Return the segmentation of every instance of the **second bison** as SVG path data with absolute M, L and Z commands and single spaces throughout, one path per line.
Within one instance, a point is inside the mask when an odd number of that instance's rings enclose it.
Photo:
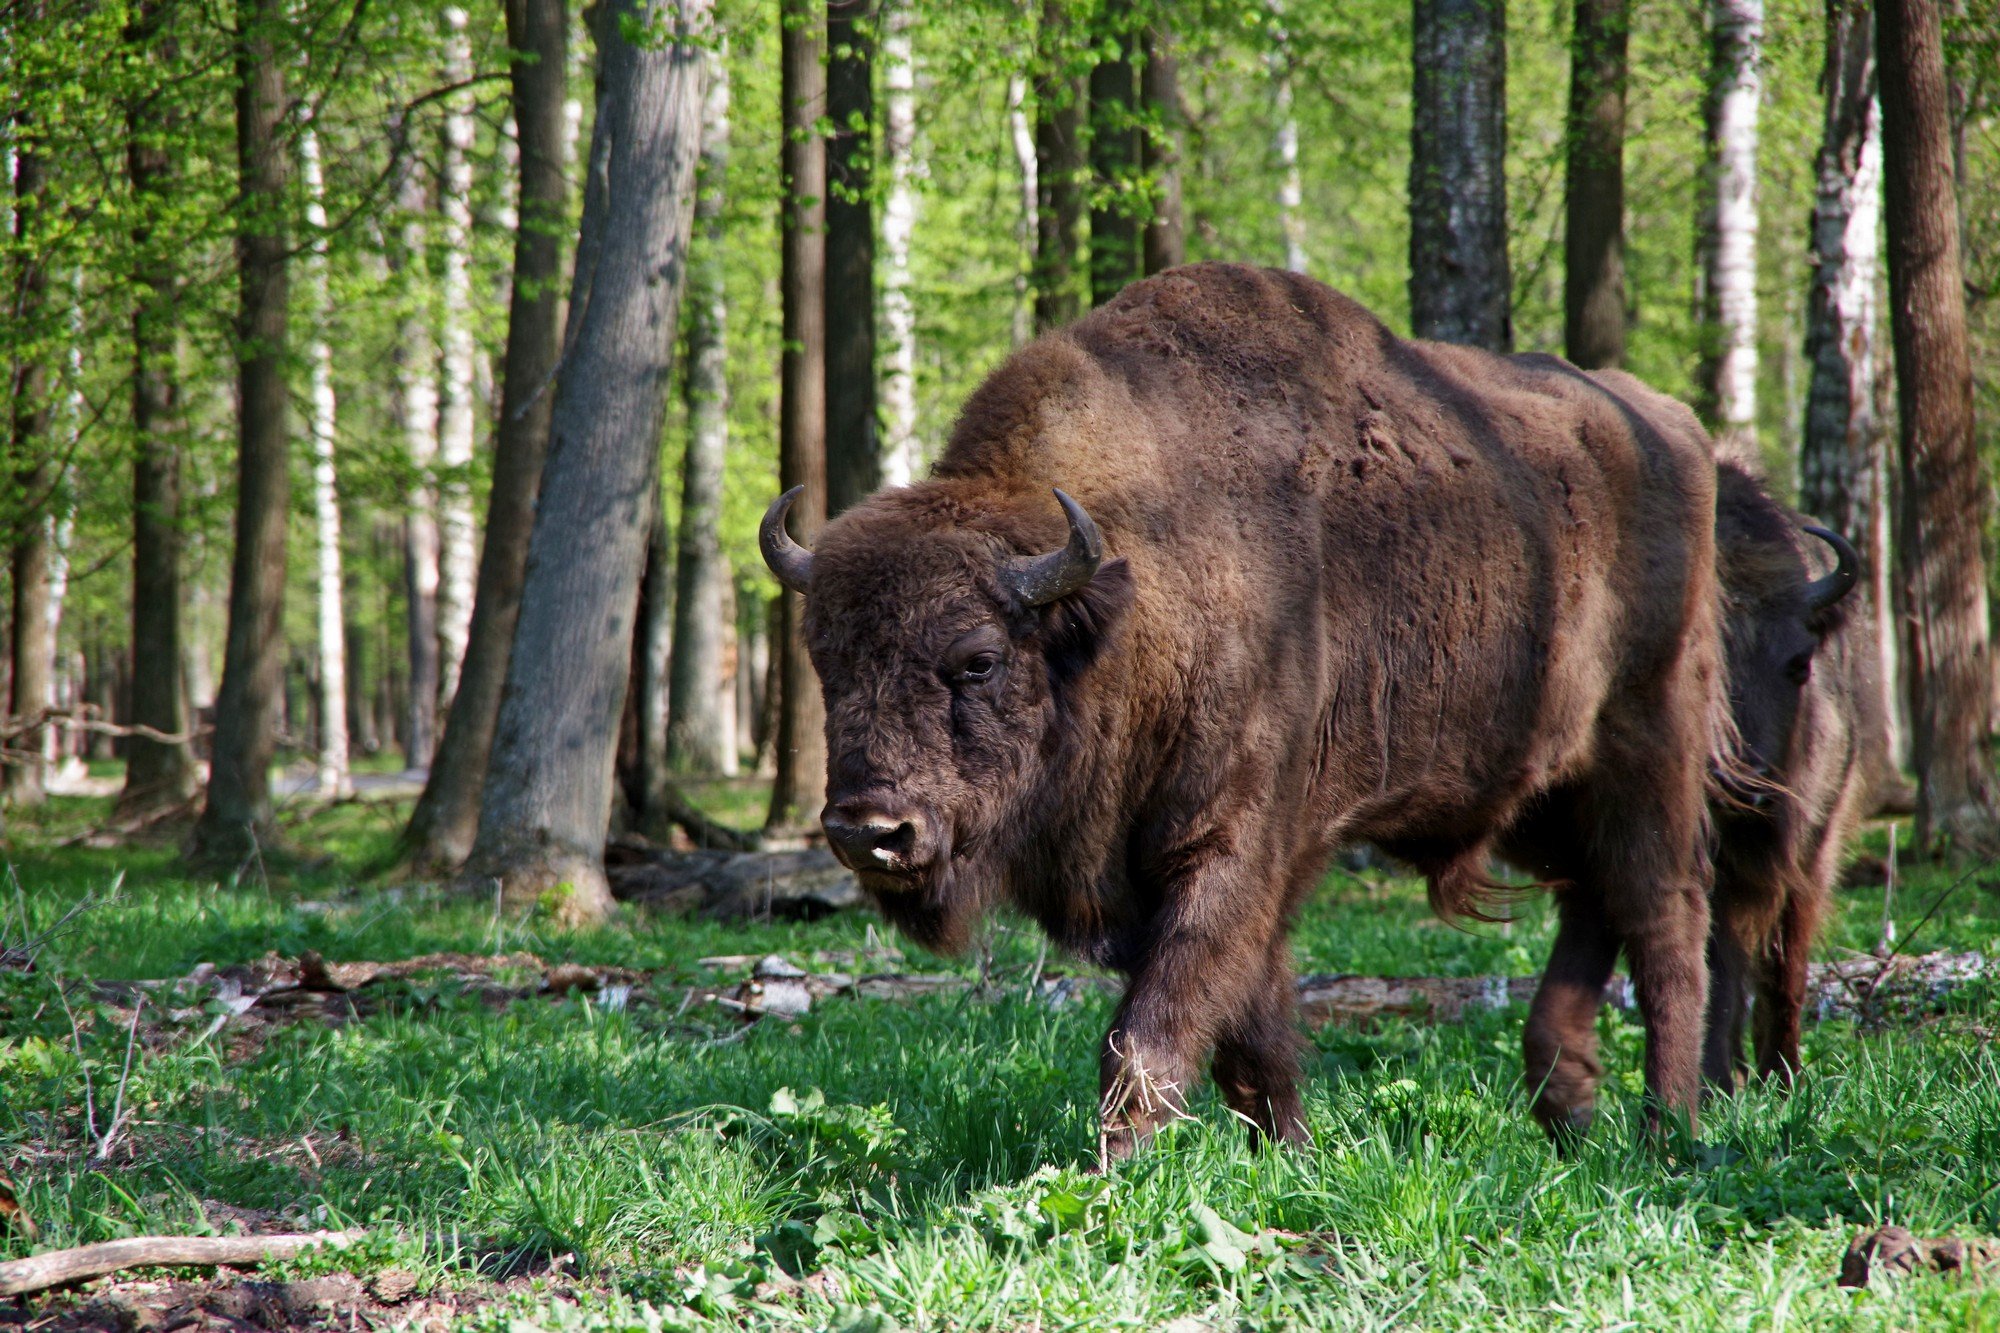
M 1268 1137 L 1302 1138 L 1287 925 L 1339 843 L 1366 838 L 1424 870 L 1441 910 L 1478 911 L 1489 855 L 1516 836 L 1561 860 L 1561 946 L 1529 1020 L 1527 1080 L 1552 1131 L 1587 1124 L 1599 1071 L 1588 1043 L 1603 983 L 1621 949 L 1629 959 L 1647 1029 L 1646 1078 L 1656 1110 L 1695 1117 L 1705 1001 L 1709 881 L 1705 775 L 1729 725 L 1714 571 L 1715 468 L 1710 442 L 1686 409 L 1625 375 L 1398 338 L 1354 302 L 1298 274 L 1201 264 L 1142 281 L 1078 323 L 1019 351 L 972 395 L 930 480 L 875 495 L 825 526 L 810 552 L 785 535 L 782 497 L 762 529 L 766 561 L 804 600 L 804 634 L 827 702 L 827 838 L 892 920 L 925 944 L 958 947 L 981 909 L 1009 902 L 1038 920 L 1058 943 L 1129 978 L 1101 1055 L 1103 1153 L 1121 1156 L 1179 1108 L 1206 1061 L 1227 1102 Z

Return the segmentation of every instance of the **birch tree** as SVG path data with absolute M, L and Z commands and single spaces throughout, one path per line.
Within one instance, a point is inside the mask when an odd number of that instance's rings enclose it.
M 13 309 L 17 337 L 23 338 L 11 373 L 11 453 L 14 531 L 10 558 L 12 591 L 10 644 L 12 651 L 9 712 L 23 729 L 4 742 L 13 751 L 0 762 L 0 797 L 20 807 L 44 802 L 45 728 L 38 720 L 51 702 L 54 643 L 49 631 L 52 536 L 48 513 L 55 484 L 55 462 L 49 457 L 50 389 L 42 324 L 48 318 L 48 273 L 40 252 L 48 191 L 47 165 L 33 141 L 24 136 L 14 155 L 12 181 L 13 234 L 17 253 Z M 29 125 L 17 120 L 16 134 Z
M 1028 111 L 1028 81 L 1024 75 L 1014 74 L 1008 79 L 1007 98 L 1010 137 L 1014 153 L 1020 196 L 1020 206 L 1016 226 L 1016 241 L 1020 265 L 1015 277 L 1015 297 L 1011 330 L 1011 344 L 1018 348 L 1033 336 L 1033 288 L 1031 279 L 1038 226 L 1038 178 L 1033 126 Z
M 476 351 L 472 323 L 470 265 L 473 217 L 471 152 L 475 131 L 469 93 L 461 93 L 450 99 L 444 120 L 439 179 L 440 239 L 443 263 L 440 312 L 441 396 L 438 438 L 438 487 L 439 575 L 437 599 L 439 654 L 438 700 L 440 713 L 447 711 L 456 692 L 468 640 L 476 576 L 475 529 L 467 474 L 474 456 L 478 397 Z M 445 78 L 452 84 L 469 82 L 473 75 L 466 10 L 455 5 L 445 7 Z
M 1282 0 L 1270 0 L 1269 47 L 1265 56 L 1271 82 L 1273 128 L 1272 149 L 1278 168 L 1277 200 L 1285 268 L 1296 273 L 1307 273 L 1308 262 L 1303 214 L 1303 183 L 1299 154 L 1299 132 L 1294 101 L 1292 45 Z
M 399 319 L 395 366 L 397 412 L 412 483 L 406 495 L 403 522 L 407 656 L 409 681 L 405 726 L 406 764 L 412 770 L 431 764 L 436 743 L 439 688 L 439 642 L 437 620 L 440 551 L 434 478 L 438 451 L 439 406 L 436 347 L 425 267 L 428 241 L 425 217 L 431 201 L 420 170 L 405 169 L 398 190 L 405 306 Z
M 888 0 L 882 44 L 885 91 L 883 161 L 889 180 L 883 211 L 880 320 L 882 429 L 881 476 L 882 485 L 906 485 L 916 478 L 920 464 L 915 387 L 916 318 L 910 287 L 910 258 L 919 208 L 918 183 L 922 175 L 916 132 L 916 75 L 912 39 L 914 0 Z M 1011 115 L 1016 154 L 1020 155 L 1023 117 L 1018 111 Z M 1016 341 L 1020 341 L 1021 299 L 1017 288 Z M 1033 195 L 1032 175 L 1026 190 Z
M 1700 408 L 1719 438 L 1747 447 L 1754 444 L 1758 361 L 1756 269 L 1758 217 L 1757 181 L 1758 123 L 1762 92 L 1763 0 L 1709 0 L 1710 70 L 1704 109 L 1705 138 L 1704 197 L 1697 256 L 1697 296 L 1702 336 L 1697 388 Z
M 307 353 L 310 370 L 310 417 L 316 545 L 316 597 L 320 710 L 317 736 L 316 783 L 321 795 L 338 798 L 350 794 L 347 682 L 340 516 L 336 463 L 337 402 L 333 378 L 333 358 L 327 330 L 332 313 L 325 236 L 324 184 L 318 137 L 308 109 L 298 138 L 307 227 L 311 237 L 302 272 L 311 322 Z

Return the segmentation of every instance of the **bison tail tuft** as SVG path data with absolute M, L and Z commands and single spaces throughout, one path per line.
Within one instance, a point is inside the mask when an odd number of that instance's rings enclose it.
M 1422 867 L 1427 873 L 1429 902 L 1436 916 L 1447 922 L 1468 921 L 1503 923 L 1512 920 L 1512 907 L 1543 886 L 1538 884 L 1514 885 L 1494 878 L 1488 871 L 1489 849 L 1482 843 L 1441 861 Z

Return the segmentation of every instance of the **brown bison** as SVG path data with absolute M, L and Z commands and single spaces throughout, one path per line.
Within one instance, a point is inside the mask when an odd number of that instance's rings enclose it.
M 1711 995 L 1703 1073 L 1716 1086 L 1733 1086 L 1742 1058 L 1746 998 L 1754 988 L 1755 1063 L 1759 1074 L 1789 1082 L 1797 1068 L 1808 951 L 1829 900 L 1845 848 L 1871 796 L 1862 756 L 1865 702 L 1880 696 L 1867 678 L 1868 646 L 1848 630 L 1845 599 L 1857 584 L 1860 562 L 1844 538 L 1804 521 L 1770 498 L 1749 471 L 1726 461 L 1718 470 L 1717 545 L 1731 701 L 1747 778 L 1717 802 L 1718 839 L 1710 957 Z M 1816 576 L 1809 563 L 1807 533 L 1832 548 L 1833 569 Z
M 1103 1153 L 1122 1156 L 1180 1107 L 1206 1058 L 1226 1101 L 1266 1137 L 1303 1138 L 1287 926 L 1339 843 L 1367 838 L 1425 871 L 1441 910 L 1478 911 L 1489 853 L 1518 833 L 1561 874 L 1561 945 L 1536 1002 L 1525 1044 L 1537 1115 L 1550 1129 L 1587 1123 L 1595 1091 L 1594 1014 L 1615 956 L 1627 952 L 1648 1030 L 1646 1076 L 1657 1107 L 1693 1119 L 1699 1094 L 1709 892 L 1705 774 L 1728 723 L 1714 577 L 1712 446 L 1687 410 L 1621 373 L 1585 374 L 1554 357 L 1511 356 L 1399 339 L 1352 300 L 1296 274 L 1207 263 L 1162 273 L 1012 357 L 972 395 L 929 481 L 876 494 L 826 526 L 809 552 L 784 533 L 788 494 L 766 513 L 761 548 L 781 582 L 804 596 L 804 629 L 828 710 L 827 838 L 892 920 L 926 945 L 957 948 L 980 909 L 1008 902 L 1037 919 L 1059 944 L 1130 979 L 1101 1053 Z

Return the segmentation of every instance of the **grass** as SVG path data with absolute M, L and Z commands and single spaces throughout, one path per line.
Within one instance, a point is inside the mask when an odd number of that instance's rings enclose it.
M 1524 1117 L 1517 1008 L 1438 1027 L 1406 1022 L 1316 1032 L 1307 1059 L 1311 1150 L 1258 1154 L 1210 1095 L 1137 1161 L 1093 1177 L 1095 1050 L 1109 1011 L 1100 997 L 1053 1009 L 1022 994 L 1041 941 L 1019 923 L 997 922 L 988 942 L 998 998 L 828 1002 L 800 1020 L 739 1030 L 719 1012 L 674 1013 L 677 983 L 706 979 L 700 956 L 857 948 L 870 924 L 858 915 L 807 925 L 726 926 L 628 916 L 607 929 L 567 934 L 475 904 L 353 882 L 394 835 L 395 811 L 341 805 L 294 824 L 291 840 L 321 854 L 281 856 L 224 884 L 185 879 L 172 849 L 56 849 L 102 813 L 103 803 L 64 801 L 13 830 L 8 938 L 45 931 L 92 894 L 30 974 L 0 973 L 0 1155 L 49 1246 L 219 1224 L 215 1203 L 281 1212 L 303 1223 L 374 1226 L 380 1238 L 342 1263 L 413 1266 L 429 1284 L 474 1284 L 509 1264 L 546 1275 L 466 1320 L 466 1328 L 1161 1328 L 1180 1318 L 1225 1328 L 2000 1328 L 2000 1288 L 1921 1278 L 1851 1294 L 1833 1285 L 1841 1251 L 1859 1227 L 1894 1220 L 1923 1235 L 2000 1233 L 2000 998 L 1964 991 L 1933 1021 L 1865 1032 L 1841 1022 L 1809 1028 L 1807 1076 L 1789 1100 L 1757 1087 L 1713 1109 L 1698 1142 L 1675 1154 L 1643 1146 L 1637 1128 L 1641 1030 L 1615 1011 L 1601 1018 L 1609 1077 L 1598 1129 L 1574 1157 L 1558 1158 Z M 83 1001 L 85 980 L 152 977 L 308 947 L 336 960 L 523 948 L 556 959 L 657 969 L 650 1002 L 611 1012 L 585 999 L 525 1001 L 497 1011 L 448 987 L 407 986 L 381 1013 L 342 1025 L 295 1024 L 246 1053 L 192 1015 L 134 1063 L 124 1146 L 93 1165 L 81 1102 L 84 1067 L 102 1099 L 123 1062 L 126 1032 L 113 1014 L 86 1002 L 74 1042 L 56 987 Z M 1459 932 L 1433 922 L 1414 881 L 1333 874 L 1296 933 L 1302 970 L 1406 973 L 1533 972 L 1547 951 L 1549 914 L 1536 902 L 1511 927 Z M 1964 882 L 1908 947 L 2000 950 L 2000 873 Z M 1884 907 L 1880 889 L 1844 892 L 1822 952 L 1874 944 Z M 1891 909 L 1906 935 L 1953 879 L 1930 869 L 1909 875 Z M 975 969 L 976 961 L 911 957 L 911 967 Z M 566 1255 L 581 1278 L 559 1281 L 546 1262 Z M 20 1237 L 0 1234 L 0 1259 L 29 1251 Z

